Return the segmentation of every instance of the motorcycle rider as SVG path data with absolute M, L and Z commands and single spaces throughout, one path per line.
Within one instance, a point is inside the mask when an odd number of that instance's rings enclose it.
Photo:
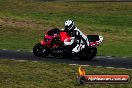
M 75 25 L 73 20 L 69 20 L 65 21 L 64 25 L 65 23 L 65 27 L 64 31 L 68 32 L 70 35 L 71 36 L 70 41 L 67 39 L 64 40 L 64 45 L 71 45 L 76 42 L 77 43 L 75 47 L 72 49 L 72 53 L 77 53 L 81 50 L 87 46 L 89 46 L 89 42 L 87 36 L 84 35 Z

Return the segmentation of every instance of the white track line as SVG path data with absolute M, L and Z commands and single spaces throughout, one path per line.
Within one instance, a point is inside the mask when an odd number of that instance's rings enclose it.
M 80 64 L 70 64 L 68 65 L 75 66 Z
M 26 60 L 18 60 L 18 62 L 26 62 Z
M 113 67 L 105 67 L 108 68 L 115 68 Z
M 80 65 L 86 67 L 91 66 L 89 65 Z
M 105 56 L 108 58 L 113 57 L 111 56 Z
M 122 68 L 110 67 L 103 67 L 106 68 L 111 68 L 115 69 L 128 70 L 132 70 L 132 69 Z M 78 65 L 80 64 L 68 64 L 72 66 L 78 66 L 76 65 L 80 66 Z M 87 67 L 91 65 L 80 65 L 81 66 L 84 66 Z M 97 67 L 100 68 L 104 66 L 95 66 L 93 67 Z
M 20 51 L 22 50 L 15 50 L 19 52 Z
M 5 48 L 3 49 L 1 50 L 8 50 Z
M 116 59 L 111 57 L 109 58 L 106 59 Z

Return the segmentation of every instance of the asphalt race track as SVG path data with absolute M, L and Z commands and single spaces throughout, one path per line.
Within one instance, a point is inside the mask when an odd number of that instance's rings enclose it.
M 10 50 L 0 50 L 0 58 L 5 59 L 12 59 L 21 60 L 25 60 L 40 61 L 47 61 L 60 63 L 73 64 L 85 65 L 98 66 L 110 67 L 121 68 L 132 69 L 132 58 L 123 57 L 119 57 L 103 56 L 97 56 L 91 61 L 77 61 L 69 59 L 58 58 L 50 57 L 45 58 L 39 57 L 34 56 L 32 52 L 15 51 Z

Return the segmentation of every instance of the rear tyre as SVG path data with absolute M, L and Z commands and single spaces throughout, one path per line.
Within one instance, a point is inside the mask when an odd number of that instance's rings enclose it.
M 34 46 L 33 51 L 34 55 L 38 57 L 45 57 L 49 55 L 49 54 L 47 50 L 46 46 L 45 46 L 40 43 L 38 43 Z
M 91 48 L 86 48 L 81 51 L 79 55 L 80 60 L 91 60 L 96 56 L 97 52 L 97 48 L 95 47 L 89 47 Z

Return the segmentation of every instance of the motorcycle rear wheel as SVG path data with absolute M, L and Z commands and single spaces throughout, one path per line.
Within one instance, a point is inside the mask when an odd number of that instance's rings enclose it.
M 38 43 L 34 46 L 33 51 L 34 55 L 38 57 L 45 57 L 49 55 L 48 50 L 47 52 L 47 47 L 41 44 L 42 43 Z

